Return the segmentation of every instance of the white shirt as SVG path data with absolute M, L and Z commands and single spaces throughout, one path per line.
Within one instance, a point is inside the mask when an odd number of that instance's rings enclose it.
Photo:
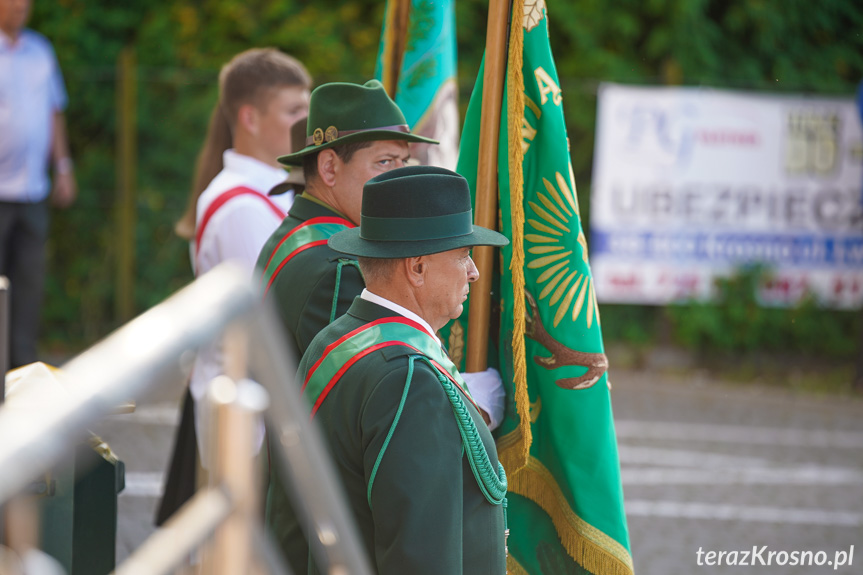
M 51 44 L 45 37 L 29 29 L 23 29 L 14 45 L 9 37 L 0 30 L 0 201 L 34 203 L 45 199 L 50 191 L 48 170 L 52 139 L 54 114 L 65 109 L 67 97 L 59 67 Z
M 200 276 L 222 262 L 232 260 L 244 267 L 251 274 L 263 245 L 284 218 L 293 203 L 293 191 L 268 198 L 281 208 L 285 214 L 279 219 L 262 199 L 246 195 L 235 197 L 219 208 L 208 222 L 200 244 L 197 248 L 196 275 Z M 247 187 L 264 196 L 275 186 L 286 179 L 287 173 L 284 169 L 273 167 L 258 160 L 238 153 L 233 150 L 226 150 L 223 156 L 224 168 L 201 194 L 197 202 L 196 221 L 200 224 L 207 209 L 221 194 L 236 187 Z
M 198 249 L 195 265 L 196 275 L 200 276 L 219 264 L 231 260 L 245 268 L 251 277 L 257 259 L 265 242 L 280 224 L 284 217 L 277 217 L 265 201 L 250 195 L 242 195 L 231 199 L 216 211 L 207 224 Z M 207 209 L 222 193 L 239 186 L 247 187 L 264 196 L 276 185 L 285 180 L 288 172 L 228 149 L 223 156 L 224 167 L 199 197 L 196 212 L 196 221 L 200 224 Z M 196 428 L 202 464 L 207 467 L 206 431 L 209 423 L 202 401 L 210 381 L 224 373 L 221 337 L 216 342 L 200 349 L 191 375 L 190 389 L 196 405 Z M 287 214 L 295 195 L 290 191 L 269 198 Z M 258 446 L 263 437 L 263 426 L 259 426 Z

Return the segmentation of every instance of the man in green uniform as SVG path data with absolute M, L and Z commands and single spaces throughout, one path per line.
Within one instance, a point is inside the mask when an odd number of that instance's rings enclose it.
M 256 271 L 264 286 L 266 297 L 274 301 L 282 322 L 292 341 L 295 357 L 299 360 L 314 336 L 328 324 L 345 313 L 353 300 L 366 287 L 355 259 L 336 252 L 327 246 L 327 239 L 338 231 L 354 227 L 360 220 L 363 185 L 374 176 L 405 165 L 409 157 L 409 142 L 434 142 L 411 133 L 402 113 L 377 80 L 364 84 L 336 83 L 322 85 L 312 93 L 306 128 L 306 146 L 297 152 L 278 159 L 282 164 L 303 167 L 306 186 L 304 193 L 296 197 L 288 216 L 265 243 L 257 262 Z M 306 573 L 308 548 L 275 467 L 270 465 L 270 482 L 267 494 L 266 521 L 294 572 Z M 503 416 L 503 387 L 497 372 L 490 371 L 464 375 L 485 419 L 493 428 Z
M 279 158 L 279 162 L 289 166 L 303 166 L 306 186 L 304 193 L 296 198 L 288 216 L 265 243 L 256 266 L 268 298 L 273 298 L 287 332 L 294 338 L 296 358 L 300 358 L 311 340 L 324 326 L 343 314 L 364 285 L 355 260 L 342 257 L 327 247 L 326 240 L 337 231 L 359 224 L 363 184 L 374 176 L 404 165 L 410 156 L 409 142 L 438 143 L 411 133 L 400 109 L 387 95 L 379 81 L 372 80 L 363 85 L 344 83 L 331 83 L 320 86 L 312 92 L 306 134 L 306 146 L 298 152 Z
M 361 227 L 342 231 L 329 238 L 330 248 L 358 258 L 367 286 L 346 313 L 316 335 L 299 365 L 298 381 L 328 444 L 370 558 L 378 574 L 505 574 L 505 506 L 506 480 L 491 435 L 458 372 L 443 350 L 435 332 L 461 313 L 470 285 L 479 275 L 470 256 L 470 246 L 508 244 L 503 235 L 473 225 L 467 180 L 443 168 L 417 166 L 398 169 L 373 178 L 364 186 Z
M 327 247 L 327 239 L 338 231 L 353 227 L 359 223 L 363 185 L 374 176 L 404 165 L 410 156 L 409 142 L 436 142 L 411 133 L 402 112 L 388 96 L 379 81 L 372 80 L 363 85 L 344 83 L 323 84 L 312 92 L 306 125 L 306 145 L 297 152 L 278 159 L 287 166 L 303 166 L 306 187 L 302 194 L 296 197 L 288 215 L 266 242 L 256 263 L 256 274 L 262 280 L 266 297 L 273 300 L 292 343 L 296 361 L 302 356 L 313 337 L 325 326 L 344 313 L 365 285 L 354 258 L 347 258 Z M 292 570 L 299 575 L 307 572 L 308 548 L 275 466 L 271 464 L 266 506 L 266 523 L 281 547 Z

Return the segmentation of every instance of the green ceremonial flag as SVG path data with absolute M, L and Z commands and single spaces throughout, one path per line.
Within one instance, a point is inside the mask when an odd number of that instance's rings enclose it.
M 501 250 L 500 273 L 492 282 L 498 306 L 493 307 L 492 320 L 499 311 L 498 365 L 509 390 L 505 421 L 498 430 L 498 450 L 508 475 L 509 574 L 562 575 L 579 573 L 633 575 L 620 475 L 620 470 L 598 309 L 588 259 L 587 245 L 580 218 L 557 73 L 550 49 L 547 17 L 543 1 L 514 0 L 498 156 L 498 181 L 501 230 L 512 242 Z M 457 170 L 476 188 L 483 72 L 481 68 L 467 112 Z M 457 365 L 463 356 L 467 312 L 443 334 Z
M 388 0 L 375 74 L 399 106 L 413 132 L 439 141 L 440 145 L 416 144 L 411 145 L 411 155 L 422 164 L 455 169 L 458 151 L 459 121 L 457 98 L 457 72 L 454 0 Z

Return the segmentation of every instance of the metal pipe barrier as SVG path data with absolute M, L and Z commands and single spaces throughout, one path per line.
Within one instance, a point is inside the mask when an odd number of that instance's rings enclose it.
M 0 405 L 5 401 L 5 375 L 10 366 L 10 362 L 9 313 L 10 283 L 7 277 L 0 275 L 0 372 L 3 376 L 0 380 Z
M 282 374 L 295 373 L 294 360 L 285 350 L 292 349 L 287 344 L 283 330 L 276 320 L 277 315 L 260 306 L 251 316 L 256 328 L 250 331 L 250 364 L 255 367 L 255 376 L 270 393 L 270 406 L 267 412 L 268 426 L 272 433 L 269 447 L 282 456 L 276 458 L 283 476 L 290 480 L 293 506 L 299 510 L 306 525 L 313 526 L 306 535 L 320 571 L 332 575 L 345 575 L 349 573 L 368 575 L 373 574 L 357 535 L 353 518 L 348 511 L 348 505 L 330 456 L 320 457 L 315 454 L 329 452 L 316 426 L 310 425 L 310 414 L 292 378 L 286 379 Z
M 148 538 L 115 571 L 115 575 L 151 575 L 168 573 L 182 565 L 192 551 L 202 545 L 212 536 L 216 529 L 231 513 L 232 502 L 229 494 L 221 488 L 208 488 L 200 490 L 173 516 L 157 531 Z
M 5 375 L 9 369 L 10 364 L 9 311 L 10 283 L 7 277 L 0 275 L 0 407 L 5 401 Z M 4 545 L 8 543 L 6 535 L 6 507 L 0 504 L 0 545 Z
M 244 362 L 248 352 L 252 372 L 268 393 L 249 380 L 236 384 L 228 376 L 214 381 L 211 392 L 215 401 L 221 443 L 215 473 L 219 486 L 200 492 L 115 571 L 127 575 L 168 573 L 217 530 L 216 545 L 204 551 L 205 573 L 240 573 L 253 571 L 252 556 L 264 557 L 271 573 L 285 572 L 255 517 L 258 509 L 250 449 L 254 414 L 263 410 L 269 396 L 268 419 L 279 440 L 271 442 L 276 460 L 293 487 L 292 499 L 311 531 L 307 535 L 320 572 L 330 575 L 368 575 L 372 573 L 325 447 L 294 384 L 295 367 L 274 311 L 263 302 L 260 290 L 242 269 L 224 263 L 154 308 L 135 319 L 63 366 L 63 379 L 71 392 L 69 397 L 56 398 L 32 397 L 40 409 L 21 413 L 0 408 L 0 470 L 0 503 L 22 492 L 31 479 L 55 463 L 81 435 L 89 423 L 177 371 L 189 354 L 233 324 L 248 338 L 248 345 L 237 352 L 236 361 Z

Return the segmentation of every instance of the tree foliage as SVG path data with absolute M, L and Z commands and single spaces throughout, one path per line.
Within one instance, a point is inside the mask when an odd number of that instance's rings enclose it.
M 318 83 L 335 80 L 362 81 L 372 76 L 384 10 L 384 0 L 280 0 L 87 0 L 36 0 L 31 25 L 54 42 L 71 98 L 67 115 L 80 192 L 79 202 L 68 212 L 56 213 L 49 250 L 51 270 L 43 317 L 48 342 L 72 342 L 73 349 L 92 342 L 114 326 L 115 225 L 116 63 L 122 48 L 134 47 L 138 63 L 138 195 L 136 307 L 142 312 L 191 279 L 187 245 L 172 234 L 173 224 L 183 209 L 195 159 L 216 94 L 218 68 L 235 53 L 253 46 L 275 46 L 303 60 Z M 801 0 L 566 0 L 547 0 L 553 46 L 562 86 L 582 213 L 588 214 L 597 85 L 602 81 L 648 84 L 681 84 L 757 90 L 850 94 L 863 74 L 863 5 L 845 0 L 823 0 L 815 4 Z M 484 50 L 487 3 L 479 0 L 459 0 L 456 5 L 461 99 L 465 106 Z

